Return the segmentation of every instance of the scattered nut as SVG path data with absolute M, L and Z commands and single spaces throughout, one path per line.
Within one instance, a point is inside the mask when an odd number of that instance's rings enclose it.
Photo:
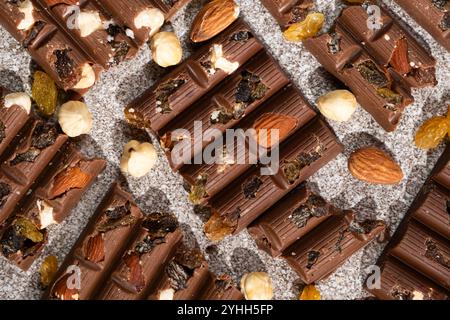
M 246 300 L 271 300 L 273 296 L 273 290 L 272 283 L 271 279 L 267 273 L 261 272 L 253 272 L 244 275 L 241 279 L 241 290 L 244 295 Z
M 159 292 L 158 300 L 173 300 L 174 298 L 174 294 L 175 292 L 173 288 L 168 288 L 170 289 L 166 289 Z
M 22 2 L 21 2 L 19 7 L 19 11 L 23 14 L 24 14 L 24 17 L 20 22 L 17 27 L 18 30 L 24 30 L 24 31 L 28 30 L 34 25 L 35 21 L 33 14 L 34 8 L 32 3 L 30 0 L 26 0 Z
M 149 8 L 142 11 L 136 16 L 134 20 L 134 24 L 137 29 L 146 28 L 150 29 L 149 37 L 150 37 L 157 33 L 161 27 L 164 23 L 165 19 L 164 15 L 162 11 L 156 8 Z
M 70 137 L 77 137 L 83 134 L 88 134 L 92 128 L 93 119 L 91 114 L 88 108 L 84 103 L 77 101 L 70 101 L 62 105 L 58 113 L 58 120 L 63 132 Z
M 149 173 L 156 163 L 158 158 L 157 153 L 153 145 L 149 143 L 141 143 L 135 140 L 132 140 L 125 145 L 123 153 L 120 164 L 120 167 L 123 173 L 127 173 L 136 178 L 142 177 Z
M 373 147 L 367 147 L 356 151 L 349 157 L 348 166 L 349 170 L 356 179 L 372 184 L 379 184 L 388 185 L 400 183 L 403 178 L 403 173 L 401 168 L 390 156 L 380 149 Z
M 181 61 L 183 53 L 180 41 L 177 37 L 173 32 L 160 32 L 155 35 L 152 39 L 151 43 L 151 47 L 153 59 L 157 64 L 163 67 L 167 67 L 171 66 L 176 65 Z
M 239 16 L 240 10 L 238 5 L 232 0 L 214 0 L 207 3 L 197 15 L 193 23 L 190 37 L 193 42 L 202 42 L 212 38 L 224 30 L 236 20 Z
M 220 69 L 224 71 L 228 74 L 231 74 L 239 68 L 239 62 L 232 62 L 223 57 L 223 49 L 222 45 L 220 45 L 214 44 L 212 49 L 211 60 L 210 60 L 215 72 L 216 69 Z
M 95 84 L 96 78 L 95 72 L 91 65 L 89 63 L 85 63 L 82 68 L 81 78 L 78 83 L 73 86 L 72 89 L 75 90 L 81 90 L 86 89 L 91 87 Z
M 346 90 L 337 90 L 328 93 L 320 97 L 317 102 L 318 107 L 321 113 L 326 117 L 331 120 L 342 122 L 348 121 L 356 110 L 357 108 L 357 101 L 354 95 L 350 91 Z
M 22 92 L 16 92 L 18 93 L 13 93 L 9 94 L 4 97 L 4 106 L 5 108 L 9 108 L 15 105 L 19 106 L 20 107 L 29 114 L 31 110 L 31 100 L 30 96 L 26 93 Z
M 79 29 L 81 37 L 86 37 L 90 35 L 94 32 L 102 28 L 102 21 L 100 17 L 99 12 L 80 12 L 80 13 L 76 15 L 75 22 L 77 29 Z

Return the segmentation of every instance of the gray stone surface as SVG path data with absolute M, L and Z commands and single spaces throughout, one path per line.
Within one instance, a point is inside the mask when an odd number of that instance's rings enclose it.
M 442 151 L 442 147 L 429 153 L 419 150 L 413 146 L 413 136 L 418 126 L 427 118 L 445 113 L 450 101 L 449 81 L 450 55 L 441 47 L 391 0 L 384 1 L 430 50 L 438 62 L 438 86 L 413 92 L 417 101 L 407 109 L 398 130 L 394 133 L 385 133 L 361 107 L 349 122 L 342 124 L 330 122 L 345 147 L 344 153 L 310 179 L 323 196 L 342 208 L 356 209 L 358 214 L 381 218 L 396 227 Z M 62 260 L 78 236 L 109 186 L 119 175 L 118 165 L 123 145 L 134 135 L 124 122 L 122 108 L 140 94 L 165 71 L 152 64 L 149 48 L 143 48 L 135 60 L 124 63 L 107 72 L 85 98 L 95 118 L 92 136 L 79 139 L 79 143 L 87 154 L 105 157 L 109 163 L 107 169 L 66 221 L 58 226 L 51 227 L 49 243 L 42 256 L 28 272 L 22 272 L 4 259 L 0 259 L 0 299 L 38 299 L 41 293 L 38 284 L 38 270 L 43 257 L 52 254 Z M 257 0 L 237 0 L 242 10 L 241 16 L 252 26 L 260 38 L 312 104 L 322 94 L 334 88 L 334 84 L 317 62 L 300 44 L 290 44 L 285 42 L 278 27 L 270 15 Z M 163 208 L 172 210 L 179 218 L 192 241 L 196 241 L 204 249 L 210 244 L 203 234 L 201 221 L 193 212 L 192 207 L 187 201 L 181 178 L 170 170 L 161 151 L 158 164 L 149 175 L 142 179 L 127 179 L 131 190 L 141 206 L 148 211 Z M 245 272 L 265 270 L 273 279 L 277 299 L 296 299 L 296 293 L 292 285 L 297 276 L 281 259 L 273 259 L 257 249 L 246 231 L 239 235 L 227 238 L 219 244 L 217 254 L 206 255 L 214 272 L 229 272 L 237 282 Z M 401 165 L 405 174 L 405 180 L 399 185 L 391 187 L 370 186 L 354 180 L 347 171 L 347 156 L 357 147 L 376 143 L 390 152 Z M 352 257 L 328 279 L 318 284 L 324 299 L 358 299 L 368 294 L 361 287 L 366 274 L 364 269 L 375 261 L 382 249 L 382 245 L 372 244 Z M 5 30 L 0 28 L 0 84 L 14 90 L 29 90 L 30 59 L 26 52 L 11 38 Z M 202 1 L 195 0 L 176 16 L 171 26 L 185 43 L 191 23 Z M 334 20 L 341 6 L 340 1 L 316 0 L 320 10 L 326 13 L 328 26 Z M 185 57 L 190 54 L 190 48 L 185 48 Z

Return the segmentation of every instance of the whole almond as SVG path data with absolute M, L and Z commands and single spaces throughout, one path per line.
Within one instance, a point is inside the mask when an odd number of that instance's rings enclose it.
M 84 254 L 86 259 L 92 262 L 97 263 L 98 263 L 104 260 L 105 256 L 104 241 L 103 237 L 101 233 L 98 234 L 89 238 L 85 245 L 84 250 Z
M 349 157 L 348 166 L 349 170 L 356 179 L 372 184 L 381 184 L 385 185 L 398 184 L 403 178 L 403 172 L 399 165 L 385 152 L 375 147 L 367 147 L 356 151 Z
M 191 31 L 190 38 L 195 43 L 206 41 L 212 38 L 221 32 L 234 22 L 239 17 L 239 6 L 232 0 L 212 0 L 203 7 L 194 20 Z
M 256 120 L 253 127 L 256 131 L 256 139 L 259 145 L 263 146 L 265 148 L 269 148 L 278 143 L 276 141 L 272 141 L 271 136 L 272 130 L 278 130 L 278 142 L 285 139 L 293 129 L 297 126 L 298 122 L 296 118 L 284 115 L 272 113 L 264 114 Z M 266 129 L 266 132 L 261 131 Z
M 397 71 L 402 75 L 407 74 L 411 71 L 411 67 L 409 59 L 408 47 L 408 43 L 406 39 L 404 38 L 400 38 L 402 39 L 397 40 L 396 45 L 391 57 L 390 62 L 393 68 Z

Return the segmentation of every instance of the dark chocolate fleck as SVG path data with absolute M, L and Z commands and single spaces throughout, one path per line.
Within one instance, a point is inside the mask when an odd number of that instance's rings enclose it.
M 320 252 L 312 250 L 307 253 L 307 264 L 306 268 L 309 269 L 311 269 L 318 260 L 320 255 Z
M 427 258 L 432 260 L 445 267 L 446 268 L 450 268 L 450 258 L 443 253 L 438 247 L 436 243 L 432 240 L 428 239 L 425 244 L 426 246 L 426 250 L 425 255 Z
M 241 42 L 245 42 L 254 37 L 253 36 L 249 31 L 240 31 L 238 32 L 233 34 L 230 39 L 233 41 Z
M 130 49 L 129 45 L 124 41 L 119 42 L 115 41 L 114 41 L 110 43 L 114 51 L 113 65 L 116 65 L 122 62 L 126 57 L 127 56 Z
M 169 100 L 170 96 L 176 92 L 187 80 L 181 79 L 174 79 L 161 84 L 157 87 L 155 92 L 156 96 L 157 112 L 164 114 L 170 113 L 172 110 L 170 106 Z

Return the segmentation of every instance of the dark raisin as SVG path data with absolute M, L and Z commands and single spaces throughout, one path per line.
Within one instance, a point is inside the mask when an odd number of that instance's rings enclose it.
M 183 79 L 173 79 L 175 80 L 170 80 L 166 82 L 159 85 L 155 92 L 156 96 L 157 112 L 163 114 L 170 113 L 172 110 L 170 106 L 169 99 L 171 95 L 178 91 L 181 86 L 187 81 Z
M 301 205 L 301 206 L 297 208 L 292 212 L 290 216 L 290 220 L 299 228 L 305 227 L 307 223 L 311 217 L 311 213 L 310 210 L 307 205 Z
M 125 205 L 116 207 L 110 210 L 107 210 L 105 213 L 109 220 L 110 219 L 115 220 L 123 218 L 126 215 L 130 214 L 131 206 L 130 202 L 126 202 Z
M 398 286 L 397 286 L 393 288 L 390 294 L 392 297 L 398 300 L 412 300 L 414 296 L 410 291 L 404 288 L 402 288 Z
M 176 218 L 173 214 L 169 213 L 165 214 L 161 213 L 152 213 L 147 217 L 143 223 L 143 227 L 147 230 L 150 236 L 154 238 L 164 238 L 167 234 L 175 231 L 179 227 L 178 222 Z
M 22 43 L 22 44 L 25 49 L 29 47 L 34 40 L 39 34 L 44 27 L 45 27 L 46 23 L 42 21 L 37 21 L 33 26 L 31 30 L 30 30 L 25 38 Z
M 17 154 L 15 158 L 10 161 L 10 165 L 13 166 L 15 166 L 23 162 L 34 162 L 41 152 L 39 149 L 33 147 L 24 153 L 18 154 Z
M 342 251 L 342 241 L 344 240 L 347 230 L 340 230 L 339 233 L 338 239 L 337 239 L 335 247 L 337 252 L 341 253 Z
M 112 43 L 111 41 L 111 45 L 114 50 L 113 66 L 114 65 L 116 65 L 120 63 L 125 59 L 128 54 L 130 48 L 128 44 L 125 42 L 124 41 L 120 42 L 113 41 Z
M 444 31 L 446 31 L 450 29 L 450 12 L 446 12 L 439 25 L 440 28 Z
M 444 11 L 446 10 L 446 6 L 449 2 L 449 0 L 431 0 L 432 4 L 438 9 L 442 11 Z
M 182 266 L 190 270 L 193 270 L 199 267 L 200 267 L 204 260 L 202 253 L 199 249 L 189 249 L 184 246 L 181 246 L 177 251 L 175 258 L 175 261 Z
M 32 137 L 32 141 L 31 142 L 32 146 L 41 150 L 51 146 L 55 143 L 58 136 L 58 133 L 56 127 L 49 124 L 43 123 L 39 123 L 34 130 Z
M 388 87 L 389 85 L 389 81 L 385 74 L 381 71 L 379 69 L 373 61 L 369 60 L 361 63 L 357 65 L 357 69 L 366 81 L 379 88 Z
M 340 47 L 341 41 L 341 37 L 337 33 L 334 33 L 330 34 L 330 36 L 331 38 L 327 45 L 328 45 L 328 51 L 332 54 L 336 54 L 340 52 L 341 50 L 341 45 Z
M 446 201 L 446 207 L 447 213 L 449 216 L 450 219 L 450 201 Z
M 312 250 L 307 253 L 307 264 L 306 268 L 309 269 L 311 269 L 317 262 L 319 258 L 320 254 L 320 252 Z
M 250 32 L 246 31 L 239 31 L 231 36 L 231 40 L 234 41 L 241 42 L 245 42 L 252 38 L 253 38 L 253 36 Z
M 70 50 L 68 49 L 64 49 L 62 50 L 56 50 L 53 52 L 56 57 L 55 65 L 58 75 L 61 80 L 70 82 L 73 81 L 74 73 L 74 65 L 75 65 L 74 61 L 70 58 L 69 54 Z
M 7 257 L 10 255 L 15 253 L 24 248 L 26 243 L 28 239 L 18 234 L 16 228 L 10 226 L 4 234 L 0 242 L 3 255 Z
M 244 70 L 241 74 L 242 78 L 237 87 L 235 95 L 235 101 L 238 103 L 243 103 L 247 105 L 251 104 L 256 100 L 262 99 L 265 95 L 268 89 L 262 82 L 259 76 L 255 75 L 252 73 Z
M 3 121 L 0 120 L 0 144 L 6 136 L 6 127 Z
M 380 221 L 367 219 L 367 220 L 362 221 L 360 222 L 356 221 L 352 221 L 349 226 L 349 231 L 353 233 L 360 234 L 368 234 L 374 229 L 379 226 L 380 226 Z
M 215 284 L 217 288 L 220 292 L 223 292 L 227 290 L 232 287 L 233 284 L 230 276 L 225 275 L 221 275 L 223 276 L 219 276 L 215 281 Z
M 154 247 L 165 242 L 163 238 L 154 238 L 150 236 L 146 235 L 143 240 L 137 243 L 134 249 L 135 252 L 139 254 L 144 254 L 152 251 Z
M 123 32 L 123 31 L 122 27 L 116 24 L 110 23 L 106 29 L 106 31 L 108 34 L 110 36 L 114 38 L 115 37 L 121 33 Z
M 163 0 L 163 1 L 166 6 L 172 7 L 180 0 Z
M 328 214 L 327 205 L 325 200 L 319 196 L 313 194 L 308 197 L 304 204 L 303 204 L 293 211 L 290 217 L 291 221 L 299 228 L 303 228 L 311 217 L 322 217 Z
M 11 192 L 11 186 L 3 182 L 0 182 L 0 208 L 3 206 L 6 201 L 8 196 Z
M 190 276 L 183 267 L 174 261 L 172 261 L 167 265 L 166 270 L 166 274 L 168 275 L 171 287 L 176 291 L 184 289 L 187 287 L 187 280 L 188 280 Z
M 246 199 L 250 199 L 255 198 L 257 193 L 259 189 L 262 185 L 263 183 L 260 178 L 259 178 L 255 176 L 251 178 L 245 182 L 244 183 L 242 187 L 243 192 Z

